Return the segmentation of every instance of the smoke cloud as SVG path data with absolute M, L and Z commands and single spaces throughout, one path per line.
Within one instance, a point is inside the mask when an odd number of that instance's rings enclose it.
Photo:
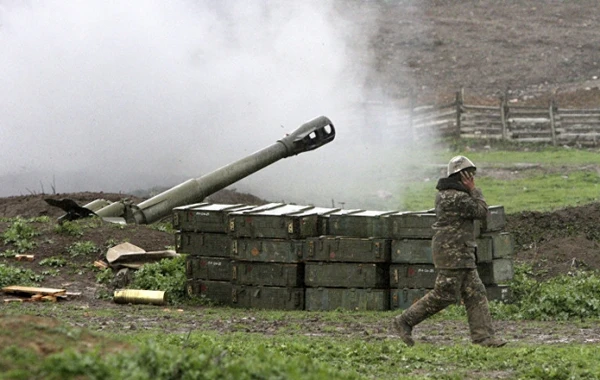
M 367 83 L 373 52 L 367 47 L 378 25 L 358 19 L 369 7 L 370 2 L 335 1 L 111 0 L 97 1 L 33 0 L 20 2 L 0 2 L 0 192 L 0 197 L 52 190 L 62 193 L 77 191 L 125 192 L 157 186 L 172 186 L 184 180 L 200 176 L 269 145 L 311 118 L 324 114 L 332 120 L 338 133 L 334 142 L 315 151 L 282 160 L 231 186 L 269 200 L 328 206 L 341 202 L 352 208 L 372 207 L 368 199 L 397 197 L 397 180 L 410 164 L 398 164 L 403 152 L 402 126 L 392 132 L 378 127 L 393 110 L 385 109 L 374 119 L 363 103 L 376 97 Z

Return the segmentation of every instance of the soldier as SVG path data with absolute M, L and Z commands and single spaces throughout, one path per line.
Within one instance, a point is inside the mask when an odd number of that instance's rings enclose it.
M 480 189 L 475 187 L 474 178 L 476 167 L 466 156 L 456 156 L 450 160 L 447 170 L 448 178 L 440 178 L 436 187 L 438 191 L 435 202 L 435 207 L 437 219 L 433 226 L 435 233 L 432 242 L 433 261 L 438 272 L 434 289 L 393 320 L 393 327 L 408 346 L 413 346 L 412 328 L 422 321 L 461 299 L 466 307 L 472 343 L 488 347 L 501 347 L 507 343 L 495 337 L 485 289 L 477 271 L 476 244 L 474 233 L 474 220 L 485 219 L 488 212 L 488 207 Z

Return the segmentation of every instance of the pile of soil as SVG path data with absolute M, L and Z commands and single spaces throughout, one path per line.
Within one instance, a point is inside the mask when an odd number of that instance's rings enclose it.
M 515 261 L 531 264 L 535 274 L 541 280 L 563 274 L 567 274 L 579 269 L 600 269 L 600 232 L 597 225 L 600 218 L 600 202 L 586 205 L 566 208 L 551 212 L 533 212 L 529 211 L 507 216 L 507 230 L 513 234 L 516 242 Z

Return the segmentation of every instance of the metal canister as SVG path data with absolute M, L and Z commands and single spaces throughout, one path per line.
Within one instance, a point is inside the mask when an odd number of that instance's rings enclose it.
M 120 304 L 141 304 L 164 305 L 167 303 L 167 297 L 164 291 L 147 290 L 127 289 L 123 289 L 119 290 L 115 290 L 113 298 L 114 302 Z

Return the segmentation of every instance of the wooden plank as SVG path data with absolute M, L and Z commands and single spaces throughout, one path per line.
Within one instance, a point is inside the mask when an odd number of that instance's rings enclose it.
M 468 105 L 464 104 L 463 107 L 464 110 L 474 110 L 483 111 L 498 112 L 498 108 L 493 106 L 486 106 L 472 105 Z
M 453 119 L 456 115 L 456 111 L 454 110 L 450 110 L 446 112 L 444 112 L 432 113 L 415 117 L 414 116 L 413 121 L 418 122 L 419 122 L 432 119 L 443 118 Z
M 450 120 L 440 120 L 438 121 L 426 123 L 414 123 L 413 126 L 416 129 L 428 127 L 433 126 L 445 125 L 449 123 L 450 123 L 454 122 Z
M 34 295 L 38 294 L 45 295 L 62 295 L 66 293 L 66 289 L 45 288 L 41 287 L 14 286 L 9 286 L 2 288 L 2 291 L 6 293 L 21 293 Z
M 559 108 L 558 110 L 557 108 L 557 113 L 562 115 L 577 114 L 600 114 L 600 109 L 577 109 Z
M 17 261 L 33 261 L 34 259 L 34 255 L 21 254 L 18 254 L 14 256 Z
M 498 140 L 502 139 L 502 135 L 500 134 L 496 135 L 474 134 L 463 134 L 461 133 L 460 137 L 463 138 L 469 138 L 474 139 L 478 138 L 493 139 L 498 139 Z
M 522 142 L 550 142 L 551 140 L 550 136 L 546 138 L 542 137 L 514 137 L 511 139 L 516 140 Z

